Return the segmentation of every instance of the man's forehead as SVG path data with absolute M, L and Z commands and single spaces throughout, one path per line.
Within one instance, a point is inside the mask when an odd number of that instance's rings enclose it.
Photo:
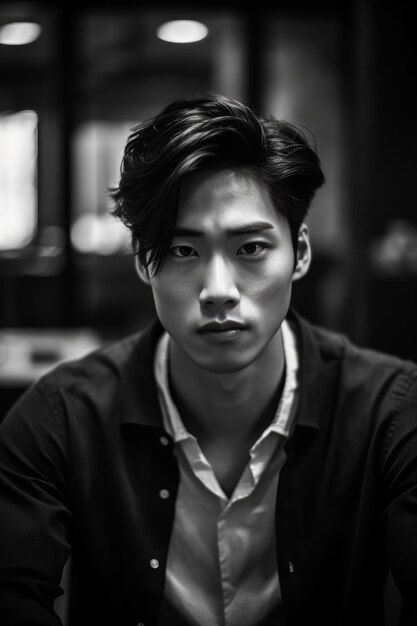
M 231 170 L 223 170 L 216 172 L 199 172 L 190 176 L 183 184 L 179 198 L 176 227 L 178 233 L 198 236 L 198 232 L 217 228 L 221 229 L 227 234 L 237 234 L 245 232 L 282 227 L 283 217 L 276 211 L 267 188 L 252 178 L 238 174 Z

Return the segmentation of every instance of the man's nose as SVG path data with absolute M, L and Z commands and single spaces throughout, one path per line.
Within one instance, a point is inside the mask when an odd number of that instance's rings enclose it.
M 206 308 L 211 306 L 230 307 L 234 306 L 240 301 L 240 294 L 235 282 L 233 270 L 224 259 L 218 256 L 212 258 L 206 267 L 204 276 L 203 285 L 199 298 L 201 306 Z

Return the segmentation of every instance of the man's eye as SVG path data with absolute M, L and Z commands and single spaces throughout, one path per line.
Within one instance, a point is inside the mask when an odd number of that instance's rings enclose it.
M 265 248 L 265 245 L 261 243 L 257 242 L 252 242 L 245 244 L 239 248 L 237 254 L 240 255 L 249 255 L 251 256 L 261 254 Z
M 171 249 L 173 256 L 180 258 L 185 258 L 190 257 L 197 256 L 196 252 L 192 247 L 188 246 L 175 246 Z

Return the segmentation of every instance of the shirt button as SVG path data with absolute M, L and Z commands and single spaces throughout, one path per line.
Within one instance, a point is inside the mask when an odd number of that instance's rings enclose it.
M 151 559 L 150 564 L 151 568 L 153 569 L 157 569 L 159 567 L 159 563 L 158 559 L 154 558 L 155 559 Z
M 161 499 L 165 499 L 164 500 L 169 498 L 170 494 L 169 490 L 165 489 L 161 489 L 159 492 Z
M 159 439 L 161 445 L 166 446 L 164 447 L 168 446 L 169 442 L 168 438 L 165 436 L 161 436 Z

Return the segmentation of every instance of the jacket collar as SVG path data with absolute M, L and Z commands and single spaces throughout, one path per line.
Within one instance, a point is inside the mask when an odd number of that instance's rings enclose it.
M 342 337 L 336 334 L 320 328 L 309 323 L 293 310 L 290 310 L 287 317 L 297 337 L 297 345 L 299 352 L 300 367 L 299 371 L 300 379 L 300 396 L 296 419 L 296 425 L 318 429 L 320 424 L 326 421 L 333 408 L 338 384 L 340 365 L 344 350 Z
M 154 374 L 154 357 L 157 343 L 163 331 L 162 324 L 157 320 L 151 323 L 141 332 L 128 339 L 134 347 L 130 349 L 128 360 L 120 374 L 121 378 L 122 392 L 120 402 L 120 416 L 121 423 L 137 424 L 142 426 L 162 428 L 162 420 Z

